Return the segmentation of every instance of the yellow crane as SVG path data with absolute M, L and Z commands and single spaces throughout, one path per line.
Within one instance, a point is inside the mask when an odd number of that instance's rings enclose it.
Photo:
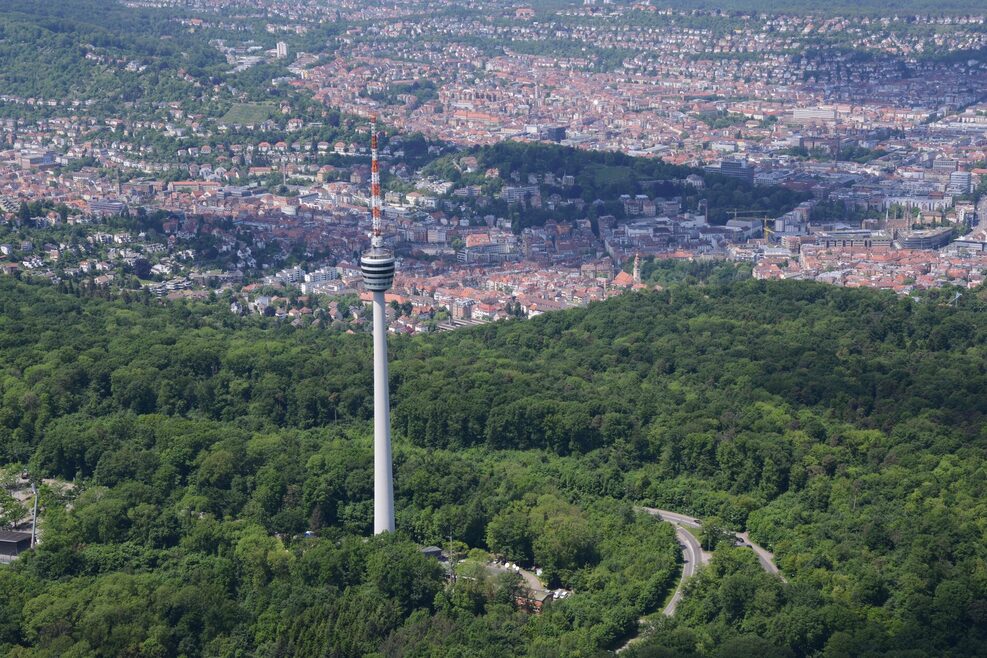
M 775 218 L 768 217 L 770 211 L 756 211 L 740 209 L 728 209 L 726 212 L 732 214 L 732 219 L 756 219 L 762 221 L 762 225 L 764 236 L 767 242 L 770 242 L 776 232 L 774 228 Z M 772 227 L 767 226 L 770 222 Z
M 766 244 L 771 242 L 775 240 L 775 236 L 776 232 L 774 227 L 776 219 L 770 218 L 763 218 L 763 231 Z M 770 222 L 773 227 L 769 228 L 769 222 Z

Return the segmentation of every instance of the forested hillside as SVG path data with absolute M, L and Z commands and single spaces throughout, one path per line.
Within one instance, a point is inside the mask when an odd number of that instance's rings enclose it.
M 987 305 L 984 290 L 910 299 L 799 282 L 671 285 L 664 291 L 632 294 L 584 309 L 432 336 L 392 339 L 392 394 L 396 444 L 397 537 L 368 541 L 371 516 L 370 337 L 340 335 L 230 315 L 222 304 L 131 305 L 70 295 L 0 279 L 0 464 L 27 463 L 34 474 L 74 481 L 76 490 L 60 497 L 47 492 L 41 546 L 0 572 L 0 654 L 19 656 L 367 655 L 593 656 L 614 648 L 635 630 L 637 617 L 659 609 L 678 576 L 672 527 L 631 511 L 638 502 L 673 508 L 752 535 L 774 549 L 787 583 L 762 572 L 750 551 L 723 546 L 689 588 L 677 615 L 623 655 L 967 656 L 987 652 L 987 396 Z M 514 608 L 516 582 L 472 573 L 452 584 L 413 546 L 450 540 L 544 568 L 550 582 L 576 591 L 538 617 Z
M 233 95 L 242 100 L 268 100 L 271 79 L 286 74 L 283 63 L 264 62 L 238 74 L 210 39 L 224 40 L 242 36 L 244 29 L 258 46 L 272 48 L 277 40 L 263 28 L 263 21 L 245 20 L 234 28 L 189 29 L 187 21 L 190 15 L 174 8 L 160 7 L 152 9 L 127 6 L 117 0 L 4 0 L 0 7 L 0 94 L 51 101 L 86 101 L 90 112 L 106 101 L 118 113 L 121 103 L 155 104 L 182 101 L 184 111 L 211 110 L 214 103 L 228 109 Z M 298 49 L 309 50 L 327 47 L 327 41 L 341 29 L 335 24 L 327 24 L 302 36 L 286 37 Z M 22 104 L 18 111 L 28 111 Z
M 202 39 L 192 36 L 168 15 L 127 8 L 118 3 L 99 0 L 61 0 L 57 3 L 34 0 L 6 0 L 0 7 L 0 93 L 47 99 L 105 98 L 126 101 L 149 97 L 156 101 L 174 100 L 197 95 L 190 84 L 179 75 L 180 71 L 202 82 L 228 68 L 221 54 Z
M 531 174 L 543 180 L 546 173 L 555 175 L 557 183 L 541 185 L 543 195 L 558 194 L 564 199 L 580 199 L 586 203 L 605 202 L 593 211 L 599 214 L 612 213 L 623 218 L 623 207 L 618 198 L 623 194 L 666 198 L 681 197 L 686 209 L 696 210 L 701 203 L 712 224 L 725 224 L 732 216 L 730 210 L 764 211 L 772 217 L 787 212 L 812 195 L 779 186 L 762 186 L 693 168 L 669 164 L 658 158 L 633 157 L 620 152 L 594 151 L 545 143 L 505 141 L 438 158 L 426 166 L 422 173 L 458 183 L 480 185 L 490 192 L 496 192 L 504 185 L 527 185 Z M 516 217 L 519 228 L 543 224 L 548 219 L 576 219 L 577 213 L 568 218 L 566 207 L 553 211 L 542 210 L 519 204 L 508 209 L 505 203 L 502 212 Z M 705 178 L 702 191 L 683 182 L 691 173 Z M 574 177 L 573 185 L 563 186 L 560 179 L 567 175 Z M 490 178 L 485 174 L 490 168 L 499 171 L 498 177 Z M 463 165 L 470 157 L 476 160 L 475 166 Z

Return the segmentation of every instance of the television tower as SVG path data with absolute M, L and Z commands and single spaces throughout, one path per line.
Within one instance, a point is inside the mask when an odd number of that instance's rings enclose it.
M 376 127 L 376 114 L 371 119 L 371 194 L 370 205 L 372 221 L 371 248 L 362 255 L 360 263 L 365 288 L 373 293 L 374 408 L 374 535 L 395 530 L 390 427 L 385 300 L 384 294 L 392 285 L 395 269 L 395 260 L 392 252 L 383 246 L 381 212 L 380 180 L 378 157 L 378 137 Z

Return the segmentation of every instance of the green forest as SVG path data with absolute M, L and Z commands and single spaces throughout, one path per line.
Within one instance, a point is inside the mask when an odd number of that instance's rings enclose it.
M 98 0 L 62 0 L 58 2 L 42 2 L 38 0 L 6 0 L 0 8 L 0 61 L 5 62 L 0 72 L 0 86 L 6 94 L 49 99 L 74 98 L 109 98 L 126 101 L 149 97 L 156 101 L 195 97 L 202 93 L 177 75 L 180 68 L 193 78 L 204 80 L 228 68 L 220 52 L 201 39 L 190 35 L 168 16 L 128 8 L 118 3 Z M 126 70 L 131 61 L 145 67 L 143 71 Z
M 598 214 L 610 213 L 623 219 L 623 206 L 618 200 L 621 195 L 645 194 L 653 198 L 680 197 L 687 209 L 708 208 L 709 222 L 724 225 L 732 216 L 730 210 L 764 211 L 773 216 L 781 215 L 812 196 L 808 193 L 797 192 L 781 186 L 762 186 L 693 168 L 668 164 L 660 159 L 635 157 L 620 152 L 594 151 L 550 144 L 504 141 L 493 145 L 474 148 L 435 159 L 423 169 L 423 174 L 462 184 L 479 185 L 494 193 L 501 185 L 526 185 L 530 174 L 540 177 L 549 172 L 559 179 L 566 175 L 574 176 L 574 184 L 568 187 L 544 184 L 540 186 L 544 195 L 556 193 L 566 199 L 579 199 L 588 203 L 599 202 Z M 508 207 L 502 203 L 492 208 L 511 217 L 516 228 L 542 225 L 547 219 L 573 219 L 585 215 L 573 205 L 550 211 L 519 204 Z M 692 173 L 705 179 L 703 189 L 698 189 L 683 182 Z M 477 168 L 471 171 L 460 163 L 467 157 L 477 158 Z M 498 169 L 500 178 L 490 180 L 485 175 L 487 169 Z
M 11 656 L 506 656 L 603 656 L 636 632 L 638 618 L 659 611 L 677 581 L 679 552 L 670 526 L 633 511 L 634 504 L 663 506 L 742 530 L 772 549 L 786 580 L 763 573 L 751 551 L 720 544 L 710 565 L 689 582 L 679 611 L 626 651 L 625 656 L 969 656 L 987 652 L 987 397 L 987 293 L 982 289 L 953 300 L 949 290 L 912 299 L 803 282 L 759 282 L 705 265 L 692 274 L 648 263 L 644 276 L 668 284 L 661 292 L 632 293 L 591 307 L 431 336 L 391 339 L 397 534 L 372 539 L 370 337 L 293 328 L 264 318 L 236 318 L 220 303 L 131 304 L 77 296 L 4 278 L 0 289 L 0 463 L 74 483 L 74 489 L 43 486 L 42 544 L 0 572 L 0 653 Z M 549 585 L 575 592 L 537 616 L 515 606 L 517 579 L 484 575 L 485 550 L 542 570 Z M 466 556 L 454 581 L 417 548 L 438 543 Z
M 235 74 L 221 51 L 209 43 L 210 39 L 233 40 L 251 36 L 251 42 L 274 47 L 274 37 L 266 32 L 263 22 L 244 21 L 235 29 L 190 30 L 178 20 L 189 16 L 167 6 L 153 9 L 127 6 L 115 0 L 4 0 L 0 7 L 0 92 L 14 96 L 47 100 L 84 100 L 98 104 L 90 110 L 104 107 L 119 112 L 121 103 L 154 105 L 181 100 L 186 111 L 212 112 L 216 103 L 227 108 L 232 105 L 231 93 L 241 100 L 264 101 L 272 97 L 271 79 L 287 74 L 283 64 L 263 63 Z M 302 36 L 284 36 L 295 49 L 327 48 L 341 26 L 331 22 Z M 36 111 L 20 106 L 17 113 Z

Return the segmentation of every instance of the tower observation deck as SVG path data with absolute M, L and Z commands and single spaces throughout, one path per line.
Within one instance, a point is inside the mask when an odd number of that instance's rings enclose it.
M 371 194 L 370 205 L 372 221 L 371 246 L 361 257 L 361 270 L 366 289 L 373 292 L 383 292 L 389 289 L 393 282 L 395 267 L 393 253 L 384 247 L 382 234 L 380 180 L 378 157 L 378 140 L 376 128 L 376 115 L 371 119 Z
M 392 252 L 388 249 L 381 247 L 372 247 L 362 255 L 360 262 L 364 285 L 367 290 L 374 292 L 383 292 L 391 288 L 395 271 L 395 262 Z

